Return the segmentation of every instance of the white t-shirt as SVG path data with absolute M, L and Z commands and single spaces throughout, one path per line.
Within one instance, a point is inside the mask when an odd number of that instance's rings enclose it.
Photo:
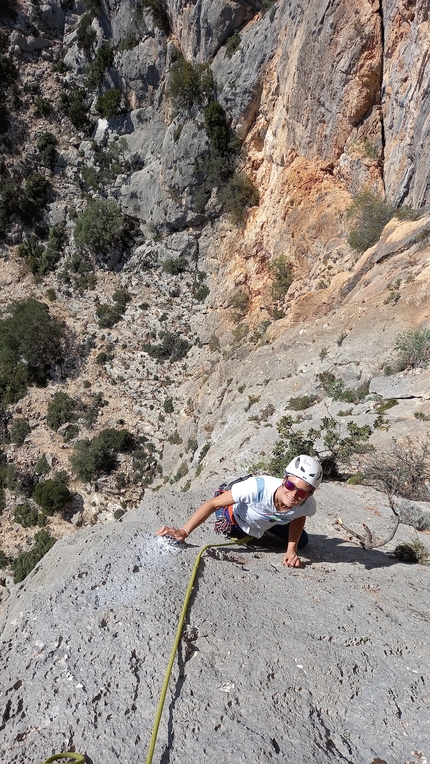
M 251 477 L 244 481 L 234 483 L 231 489 L 234 501 L 234 516 L 240 528 L 246 533 L 256 538 L 261 538 L 265 531 L 270 529 L 274 523 L 287 524 L 298 517 L 311 516 L 316 513 L 316 502 L 312 495 L 302 504 L 284 512 L 277 512 L 274 501 L 274 493 L 281 485 L 283 480 L 266 475 L 257 477 Z

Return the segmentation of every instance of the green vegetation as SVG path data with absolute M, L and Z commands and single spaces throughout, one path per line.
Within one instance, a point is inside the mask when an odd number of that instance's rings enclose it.
M 14 419 L 9 433 L 11 442 L 19 446 L 22 446 L 27 436 L 31 431 L 31 428 L 28 422 L 25 418 L 18 418 Z
M 82 16 L 77 29 L 77 43 L 79 48 L 83 50 L 87 59 L 90 60 L 92 55 L 93 48 L 97 37 L 96 32 L 92 27 L 92 22 L 94 15 L 92 12 L 87 12 Z
M 76 129 L 81 130 L 87 129 L 89 125 L 88 114 L 88 109 L 86 105 L 86 92 L 84 89 L 74 86 L 69 90 L 65 90 L 62 94 L 59 105 L 61 110 L 69 119 Z
M 116 87 L 108 90 L 97 98 L 95 109 L 101 118 L 110 119 L 119 114 L 121 110 L 122 91 Z
M 175 106 L 179 110 L 190 110 L 194 104 L 202 105 L 213 97 L 215 89 L 215 84 L 212 72 L 208 64 L 193 64 L 185 60 L 182 54 L 178 51 L 170 69 L 170 94 Z
M 290 398 L 287 404 L 287 408 L 295 411 L 299 411 L 304 410 L 312 406 L 319 401 L 318 396 L 314 395 L 302 395 L 304 396 Z
M 243 223 L 246 217 L 246 212 L 247 208 L 258 204 L 259 200 L 259 192 L 252 182 L 245 173 L 235 174 L 219 191 L 218 199 L 228 213 L 231 220 L 234 225 L 239 225 Z
M 368 442 L 373 429 L 368 426 L 359 427 L 352 421 L 348 422 L 346 428 L 348 434 L 343 437 L 340 436 L 340 428 L 336 420 L 330 417 L 323 417 L 320 428 L 310 428 L 306 434 L 301 430 L 293 430 L 293 420 L 291 416 L 283 416 L 277 426 L 279 437 L 275 444 L 271 455 L 263 466 L 270 474 L 281 476 L 286 465 L 299 453 L 306 453 L 319 458 L 322 463 L 325 477 L 330 477 L 335 479 L 340 477 L 340 469 L 342 465 L 348 465 L 351 455 L 364 454 L 374 450 L 373 446 Z M 317 443 L 321 443 L 321 446 L 317 448 Z
M 25 503 L 15 507 L 13 515 L 14 522 L 18 523 L 25 528 L 44 525 L 45 521 L 45 517 L 39 514 L 37 508 L 27 503 Z
M 20 245 L 18 246 L 17 251 L 18 255 L 24 259 L 28 267 L 34 276 L 41 278 L 54 269 L 61 257 L 65 243 L 65 236 L 64 227 L 61 223 L 49 229 L 48 240 L 45 247 L 41 242 L 36 235 L 33 234 Z
M 233 33 L 228 39 L 225 48 L 225 52 L 226 56 L 230 59 L 239 48 L 240 46 L 241 38 L 240 34 L 237 29 Z
M 44 385 L 49 377 L 52 366 L 61 361 L 61 355 L 63 335 L 63 327 L 59 322 L 51 317 L 47 306 L 32 298 L 13 303 L 10 316 L 0 321 L 0 400 L 4 403 L 13 403 L 23 396 L 29 384 Z
M 169 397 L 164 400 L 163 405 L 164 411 L 167 413 L 173 413 L 174 411 L 173 398 Z
M 132 453 L 136 448 L 135 438 L 126 430 L 117 430 L 113 428 L 109 428 L 102 431 L 92 439 L 84 439 L 77 442 L 74 447 L 74 452 L 70 458 L 71 465 L 78 479 L 86 483 L 94 480 L 102 473 L 110 474 L 117 466 L 116 454 L 121 453 Z
M 51 515 L 62 508 L 71 498 L 72 495 L 64 482 L 57 477 L 38 483 L 35 489 L 33 497 L 36 502 L 46 514 Z
M 394 215 L 395 209 L 390 203 L 380 197 L 376 192 L 369 189 L 365 189 L 354 197 L 354 201 L 347 211 L 348 216 L 351 218 L 355 227 L 349 235 L 348 242 L 352 248 L 360 252 L 366 250 L 378 241 L 384 227 Z
M 76 254 L 66 260 L 63 270 L 57 276 L 66 284 L 71 286 L 81 294 L 87 289 L 94 290 L 96 285 L 96 276 L 93 265 L 87 259 L 80 255 Z
M 62 391 L 54 392 L 53 399 L 49 402 L 47 410 L 47 424 L 52 430 L 57 431 L 60 427 L 68 422 L 73 422 L 77 417 L 76 411 L 77 407 L 77 402 L 67 394 Z
M 56 165 L 57 155 L 56 146 L 58 142 L 55 136 L 49 132 L 44 132 L 39 138 L 37 142 L 37 147 L 41 154 L 41 163 L 52 171 Z
M 112 66 L 114 56 L 112 47 L 109 41 L 102 44 L 97 51 L 94 59 L 88 69 L 86 74 L 87 86 L 91 89 L 95 89 L 101 87 L 107 69 Z
M 40 458 L 36 464 L 35 469 L 35 473 L 38 475 L 42 475 L 47 474 L 50 470 L 51 469 L 46 457 L 44 453 Z
M 409 369 L 420 368 L 426 368 L 430 360 L 430 329 L 423 329 L 416 331 L 410 331 L 403 334 L 399 335 L 396 341 L 395 348 L 398 354 L 398 359 L 396 363 L 393 367 L 389 366 L 385 367 L 385 374 L 391 374 Z
M 77 216 L 74 234 L 76 244 L 81 251 L 90 253 L 107 262 L 114 253 L 121 253 L 129 246 L 132 230 L 131 222 L 123 216 L 117 204 L 111 200 L 89 200 L 86 209 Z
M 170 32 L 170 29 L 168 17 L 163 0 L 137 0 L 135 5 L 134 20 L 135 23 L 140 21 L 145 10 L 149 10 L 151 12 L 155 26 L 162 30 L 167 36 Z
M 163 266 L 163 270 L 167 273 L 171 275 L 176 275 L 184 273 L 189 265 L 188 260 L 185 256 L 180 256 L 178 257 L 174 257 L 168 258 L 164 261 Z
M 343 380 L 336 378 L 332 372 L 327 371 L 317 374 L 318 378 L 327 396 L 337 401 L 341 401 L 349 403 L 357 403 L 364 399 L 368 395 L 369 389 L 369 383 L 364 383 L 358 388 L 354 390 L 346 388 Z
M 32 549 L 19 555 L 16 559 L 12 561 L 11 566 L 14 573 L 14 583 L 18 583 L 24 580 L 31 571 L 43 557 L 52 547 L 55 543 L 56 539 L 52 537 L 48 531 L 43 529 L 36 534 L 34 539 L 35 543 Z
M 65 424 L 70 423 L 73 427 L 73 423 L 79 418 L 84 418 L 89 425 L 94 424 L 98 415 L 99 409 L 105 405 L 103 398 L 102 393 L 98 392 L 93 395 L 88 403 L 85 403 L 81 400 L 77 401 L 62 391 L 59 391 L 54 394 L 52 399 L 48 405 L 47 414 L 47 424 L 52 430 L 56 431 Z M 70 429 L 68 440 L 73 435 L 77 434 L 78 428 Z
M 193 298 L 198 302 L 204 302 L 210 293 L 210 289 L 207 285 L 202 282 L 207 278 L 207 274 L 198 270 L 196 280 L 193 287 Z
M 418 539 L 411 542 L 405 542 L 396 546 L 393 552 L 393 556 L 402 562 L 415 563 L 426 565 L 430 562 L 430 555 L 425 545 Z
M 0 548 L 0 569 L 5 569 L 9 566 L 11 561 L 4 552 Z
M 272 262 L 269 269 L 271 275 L 274 280 L 271 289 L 271 294 L 274 301 L 283 301 L 294 279 L 293 270 L 291 265 L 287 258 L 283 255 L 281 255 Z
M 118 175 L 131 167 L 124 157 L 124 151 L 127 145 L 125 139 L 122 138 L 118 141 L 112 141 L 106 150 L 103 146 L 93 143 L 94 157 L 94 166 L 84 166 L 81 170 L 81 175 L 85 184 L 91 188 L 95 189 L 104 188 L 115 180 Z
M 147 343 L 143 345 L 143 350 L 151 356 L 159 361 L 169 360 L 170 362 L 174 362 L 180 360 L 186 356 L 192 345 L 178 333 L 167 331 L 161 331 L 159 334 L 159 338 L 161 339 L 161 343 L 153 345 Z
M 128 291 L 124 288 L 120 287 L 113 293 L 112 298 L 114 305 L 103 303 L 98 306 L 96 310 L 100 328 L 110 328 L 116 324 L 120 320 L 124 313 L 128 304 L 132 298 Z

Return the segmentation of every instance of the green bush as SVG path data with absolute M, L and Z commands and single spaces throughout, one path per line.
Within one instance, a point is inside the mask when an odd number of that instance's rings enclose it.
M 57 156 L 56 146 L 58 142 L 55 136 L 49 132 L 44 132 L 39 138 L 37 142 L 37 147 L 41 154 L 41 159 L 42 163 L 51 170 L 55 167 Z
M 26 179 L 24 188 L 19 203 L 19 214 L 23 222 L 30 225 L 40 218 L 47 202 L 49 183 L 40 173 L 34 172 L 29 175 Z
M 162 342 L 156 345 L 144 344 L 143 349 L 152 357 L 160 361 L 169 360 L 173 362 L 180 360 L 186 356 L 191 347 L 191 343 L 181 337 L 179 333 L 175 333 L 168 331 L 162 331 L 159 336 Z
M 177 275 L 185 272 L 189 264 L 188 259 L 184 256 L 177 257 L 167 258 L 163 264 L 163 270 L 167 273 L 171 275 Z
M 31 272 L 36 276 L 44 277 L 48 272 L 53 270 L 61 257 L 65 242 L 64 225 L 58 224 L 50 229 L 47 243 L 44 248 L 39 239 L 33 234 L 18 247 L 17 251 L 18 255 L 24 258 Z
M 38 523 L 39 513 L 37 509 L 29 504 L 26 503 L 21 505 L 16 506 L 14 512 L 13 516 L 14 522 L 18 523 L 24 527 L 35 527 Z
M 133 451 L 135 447 L 135 440 L 131 434 L 126 430 L 117 431 L 113 427 L 100 432 L 93 440 L 85 439 L 77 442 L 74 447 L 74 452 L 70 458 L 71 465 L 77 477 L 83 482 L 90 482 L 96 478 L 99 474 L 105 473 L 109 474 L 117 467 L 116 453 L 129 453 Z
M 352 219 L 356 227 L 351 232 L 348 238 L 348 242 L 353 249 L 361 252 L 366 250 L 378 241 L 384 227 L 394 215 L 395 209 L 390 203 L 380 197 L 376 192 L 366 188 L 355 196 L 352 204 L 347 211 L 348 216 Z
M 317 374 L 317 376 L 327 396 L 332 398 L 336 401 L 341 401 L 349 403 L 357 403 L 363 400 L 369 393 L 369 382 L 364 383 L 358 388 L 354 390 L 346 388 L 343 380 L 336 378 L 333 373 L 328 371 Z
M 239 48 L 240 47 L 241 37 L 239 31 L 236 29 L 233 33 L 228 39 L 226 44 L 225 51 L 226 56 L 230 59 Z
M 229 151 L 230 145 L 230 131 L 228 126 L 225 112 L 221 105 L 216 101 L 212 101 L 204 111 L 204 115 L 207 133 L 212 147 L 218 154 L 223 155 Z
M 35 117 L 42 117 L 46 118 L 52 115 L 54 111 L 52 104 L 48 100 L 43 98 L 39 96 L 36 96 L 33 101 L 35 112 Z
M 46 457 L 44 453 L 40 458 L 36 464 L 35 469 L 35 473 L 38 475 L 42 475 L 47 474 L 50 470 L 51 469 Z
M 49 403 L 47 409 L 47 423 L 51 430 L 57 431 L 60 427 L 68 422 L 72 422 L 76 420 L 77 416 L 76 412 L 78 403 L 62 390 L 54 393 L 52 400 Z
M 10 429 L 10 438 L 11 442 L 19 446 L 23 445 L 26 437 L 31 432 L 31 428 L 28 422 L 25 418 L 15 418 Z
M 77 29 L 77 43 L 79 48 L 83 50 L 87 59 L 90 59 L 97 36 L 95 31 L 92 27 L 93 13 L 87 12 L 82 16 Z
M 193 64 L 185 60 L 185 59 L 179 52 L 176 59 L 172 64 L 170 72 L 170 94 L 177 109 L 189 110 L 194 104 L 201 105 L 210 100 L 215 91 L 215 84 L 212 72 L 208 64 Z
M 139 22 L 143 15 L 144 10 L 150 10 L 153 18 L 154 24 L 167 35 L 170 33 L 170 28 L 168 16 L 164 4 L 163 0 L 137 0 L 135 8 L 134 22 Z
M 164 411 L 167 413 L 173 413 L 174 411 L 173 398 L 169 397 L 164 400 L 163 405 Z
M 0 399 L 5 403 L 14 403 L 23 395 L 29 384 L 44 385 L 49 377 L 53 365 L 62 361 L 63 326 L 56 320 L 51 317 L 47 306 L 32 298 L 13 303 L 10 317 L 0 320 Z
M 106 70 L 112 66 L 114 57 L 112 46 L 109 42 L 106 42 L 101 45 L 88 69 L 86 77 L 88 88 L 99 88 L 102 84 Z
M 69 91 L 63 92 L 60 99 L 60 108 L 70 120 L 76 129 L 80 130 L 84 130 L 89 126 L 88 113 L 88 109 L 86 105 L 86 91 L 83 89 L 75 86 Z
M 118 88 L 113 88 L 108 90 L 97 98 L 95 109 L 101 118 L 110 119 L 119 114 L 121 105 L 122 93 Z
M 4 552 L 0 548 L 0 569 L 5 569 L 9 566 L 11 561 Z
M 411 542 L 405 542 L 396 546 L 393 552 L 394 557 L 403 562 L 416 563 L 424 565 L 428 564 L 430 560 L 430 554 L 427 548 L 419 539 L 416 539 Z
M 271 290 L 272 298 L 277 301 L 284 299 L 290 287 L 294 280 L 293 270 L 291 265 L 285 256 L 281 255 L 272 262 L 269 269 L 272 277 L 274 279 Z
M 130 225 L 115 202 L 111 200 L 90 200 L 84 211 L 77 216 L 74 234 L 76 244 L 81 251 L 88 251 L 106 261 L 113 251 L 118 250 L 122 251 L 129 243 L 130 231 Z
M 302 395 L 304 396 L 290 398 L 287 404 L 287 408 L 295 411 L 299 411 L 304 410 L 312 406 L 319 401 L 317 395 Z
M 35 489 L 33 498 L 46 514 L 50 515 L 61 509 L 70 499 L 72 495 L 66 485 L 61 480 L 54 478 L 38 483 Z
M 317 428 L 310 428 L 306 434 L 302 430 L 293 430 L 293 420 L 291 416 L 283 416 L 277 426 L 279 437 L 275 444 L 272 452 L 263 468 L 273 475 L 282 476 L 286 465 L 299 453 L 305 453 L 319 458 L 323 466 L 325 476 L 336 479 L 340 477 L 340 465 L 348 465 L 351 456 L 358 454 L 364 454 L 374 450 L 373 446 L 368 442 L 373 429 L 368 426 L 359 427 L 352 421 L 347 423 L 348 436 L 341 437 L 337 423 L 334 419 L 327 417 L 323 418 L 321 426 Z M 322 441 L 322 446 L 318 450 L 316 444 Z
M 18 583 L 24 580 L 31 571 L 56 542 L 56 539 L 51 536 L 49 532 L 45 530 L 41 530 L 36 534 L 34 539 L 35 543 L 32 549 L 19 555 L 16 559 L 12 561 L 11 566 L 14 573 L 14 583 Z
M 430 328 L 417 331 L 410 331 L 400 335 L 397 339 L 395 348 L 398 353 L 398 361 L 396 365 L 396 371 L 402 371 L 408 369 L 427 367 L 430 357 Z
M 240 225 L 245 221 L 247 208 L 258 204 L 259 200 L 259 195 L 258 191 L 250 179 L 243 173 L 233 175 L 233 177 L 218 191 L 218 199 L 228 213 L 233 224 Z
M 116 324 L 120 320 L 126 309 L 127 304 L 131 301 L 131 296 L 127 290 L 121 287 L 116 290 L 112 296 L 115 305 L 103 304 L 99 305 L 96 310 L 97 317 L 99 318 L 99 326 L 102 328 L 110 328 Z

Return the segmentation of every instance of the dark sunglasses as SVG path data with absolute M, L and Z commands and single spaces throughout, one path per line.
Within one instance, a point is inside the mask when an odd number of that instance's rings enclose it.
M 298 488 L 293 482 L 287 479 L 284 482 L 284 484 L 285 488 L 290 491 L 295 491 L 296 495 L 301 499 L 306 498 L 309 496 L 311 488 L 309 491 L 302 489 Z

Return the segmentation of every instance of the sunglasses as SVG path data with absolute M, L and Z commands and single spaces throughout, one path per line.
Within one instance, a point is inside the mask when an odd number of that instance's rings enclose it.
M 293 482 L 287 479 L 284 482 L 284 486 L 287 490 L 291 491 L 295 491 L 297 497 L 303 499 L 308 497 L 310 493 L 310 491 L 298 488 Z

